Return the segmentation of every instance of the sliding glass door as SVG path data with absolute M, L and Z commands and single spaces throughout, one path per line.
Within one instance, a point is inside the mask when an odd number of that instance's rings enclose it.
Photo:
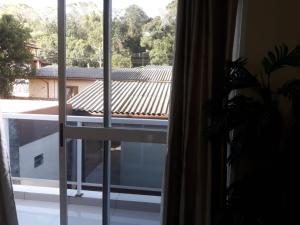
M 140 201 L 125 200 L 128 195 L 118 195 L 118 200 L 112 193 L 112 188 L 117 193 L 122 192 L 131 194 L 136 193 L 160 195 L 161 183 L 164 166 L 165 148 L 167 132 L 167 114 L 169 105 L 170 87 L 170 67 L 163 68 L 145 67 L 146 62 L 151 62 L 147 51 L 137 54 L 131 58 L 130 69 L 116 70 L 112 79 L 112 20 L 112 0 L 104 0 L 103 7 L 103 36 L 97 40 L 102 40 L 100 55 L 99 69 L 94 71 L 96 75 L 95 82 L 71 99 L 74 89 L 72 85 L 68 85 L 66 66 L 67 62 L 67 41 L 68 35 L 66 31 L 68 20 L 66 10 L 66 0 L 58 0 L 58 42 L 59 106 L 59 147 L 60 225 L 75 224 L 76 216 L 72 215 L 76 212 L 72 203 L 83 202 L 92 195 L 97 200 L 91 203 L 102 208 L 98 217 L 93 219 L 99 224 L 109 225 L 111 216 L 111 205 L 133 202 L 138 202 L 133 208 L 137 208 Z M 84 183 L 92 189 L 96 190 L 88 196 L 82 190 Z M 160 72 L 160 81 L 153 80 L 155 69 Z M 133 81 L 131 74 L 138 77 Z M 112 118 L 112 112 L 119 116 Z M 83 112 L 84 110 L 93 116 L 89 116 Z M 76 114 L 70 113 L 70 107 Z M 87 216 L 87 221 L 92 218 Z M 153 204 L 157 200 L 151 200 Z M 123 54 L 118 62 L 122 60 Z M 121 202 L 122 197 L 125 201 Z
M 7 70 L 5 98 L 0 100 L 2 106 L 7 145 L 11 148 L 9 154 L 19 221 L 20 225 L 35 223 L 39 217 L 44 225 L 91 224 L 135 225 L 140 224 L 158 225 L 160 220 L 160 205 L 166 154 L 166 141 L 170 100 L 173 55 L 175 35 L 176 0 L 48 0 L 44 1 L 30 0 L 0 0 L 0 18 L 3 24 L 10 32 L 3 33 L 4 41 L 19 35 L 19 31 L 9 27 L 20 28 L 27 39 L 13 46 L 7 45 L 8 51 L 15 55 L 21 45 L 25 43 L 23 51 L 32 59 L 25 59 L 21 66 L 24 73 Z

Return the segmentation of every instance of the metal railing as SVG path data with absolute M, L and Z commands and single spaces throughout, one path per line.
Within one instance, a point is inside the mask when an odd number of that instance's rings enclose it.
M 120 124 L 133 125 L 155 126 L 168 126 L 168 121 L 166 120 L 152 119 L 145 119 L 127 118 L 123 118 L 113 117 L 112 120 L 112 125 Z M 2 118 L 5 119 L 13 119 L 30 120 L 34 120 L 53 121 L 58 121 L 58 115 L 43 114 L 39 114 L 17 113 L 9 113 L 6 112 L 2 113 Z M 67 118 L 67 122 L 77 122 L 94 123 L 98 123 L 102 124 L 103 122 L 103 117 L 93 116 L 80 116 L 68 115 Z

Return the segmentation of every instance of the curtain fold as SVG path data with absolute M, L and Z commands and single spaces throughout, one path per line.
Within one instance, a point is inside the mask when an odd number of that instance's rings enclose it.
M 13 191 L 12 187 L 10 171 L 8 154 L 7 153 L 8 150 L 6 144 L 5 146 L 4 138 L 3 125 L 1 115 L 1 110 L 0 112 L 0 225 L 18 225 L 17 215 L 16 210 L 14 199 Z
M 163 212 L 162 225 L 206 225 L 213 224 L 214 214 L 224 203 L 225 193 L 225 178 L 226 174 L 224 153 L 222 140 L 217 140 L 210 145 L 205 137 L 205 129 L 208 125 L 208 121 L 205 106 L 210 98 L 217 94 L 222 88 L 226 61 L 231 59 L 233 44 L 237 6 L 238 0 L 226 0 L 222 1 L 214 0 L 178 0 L 176 47 L 172 85 L 170 121 L 168 139 L 168 150 L 162 208 Z

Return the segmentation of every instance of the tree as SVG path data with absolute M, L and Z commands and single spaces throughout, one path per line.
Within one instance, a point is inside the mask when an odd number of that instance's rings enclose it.
M 129 52 L 131 55 L 135 53 L 140 53 L 145 51 L 145 48 L 140 45 L 141 40 L 143 32 L 143 26 L 149 21 L 149 17 L 146 14 L 141 8 L 136 5 L 132 5 L 125 9 L 124 15 L 119 17 L 115 17 L 113 21 L 113 51 L 115 54 L 119 54 L 122 52 Z M 133 61 L 131 63 L 133 67 L 140 66 L 139 62 Z
M 46 18 L 41 22 L 43 25 L 39 30 L 39 31 L 34 34 L 32 38 L 34 39 L 40 49 L 38 57 L 45 60 L 51 64 L 57 64 L 58 62 L 58 46 L 57 27 L 57 23 L 54 19 L 48 18 Z
M 99 63 L 96 58 L 95 54 L 96 54 L 94 49 L 88 42 L 88 41 L 81 39 L 77 39 L 73 38 L 68 40 L 67 45 L 68 50 L 67 53 L 67 63 L 68 65 L 84 67 L 99 67 Z
M 86 29 L 87 36 L 87 40 L 94 53 L 90 57 L 90 61 L 91 59 L 93 65 L 98 65 L 96 66 L 102 67 L 103 61 L 103 23 L 102 19 L 103 17 L 101 13 L 96 13 L 94 12 L 89 15 L 85 16 L 84 25 Z
M 134 67 L 145 65 L 150 63 L 160 65 L 170 65 L 173 58 L 176 10 L 177 1 L 173 1 L 167 5 L 166 14 L 160 17 L 150 18 L 147 15 L 141 8 L 136 5 L 131 5 L 121 12 L 114 15 L 112 23 L 112 54 L 114 58 L 114 66 L 121 67 L 129 66 Z M 76 3 L 67 4 L 66 39 L 66 44 L 67 66 L 99 67 L 103 67 L 103 18 L 101 10 L 98 6 L 91 2 L 78 2 Z M 36 44 L 40 48 L 37 56 L 51 64 L 58 64 L 57 15 L 57 8 L 49 8 L 45 11 L 36 12 L 33 8 L 23 4 L 11 5 L 13 4 L 7 4 L 0 7 L 0 16 L 3 14 L 11 14 L 16 15 L 16 19 L 21 22 L 24 26 L 31 29 L 31 35 Z M 121 60 L 119 63 L 115 60 Z M 127 62 L 130 58 L 130 63 Z
M 177 0 L 174 0 L 166 6 L 167 10 L 166 19 L 168 26 L 171 28 L 172 32 L 176 33 L 175 32 L 176 26 L 177 8 Z
M 71 9 L 68 15 L 67 27 L 66 31 L 67 35 L 67 65 L 77 66 L 84 67 L 101 67 L 103 59 L 102 60 L 103 48 L 102 44 L 103 40 L 103 29 L 102 14 L 98 12 L 91 9 L 93 5 L 89 5 L 89 3 L 75 3 L 70 5 Z M 85 7 L 85 12 L 79 12 L 82 11 L 81 5 Z
M 51 64 L 57 64 L 58 59 L 57 48 L 57 8 L 49 8 L 44 12 L 38 12 L 31 7 L 25 4 L 4 4 L 0 9 L 0 16 L 6 14 L 13 15 L 15 19 L 19 21 L 26 28 L 31 30 L 31 38 L 37 45 L 40 49 L 38 52 L 38 57 L 45 60 Z
M 112 57 L 112 67 L 117 68 L 130 68 L 131 66 L 131 59 L 129 55 L 125 56 L 121 54 L 113 54 Z
M 156 65 L 171 65 L 172 63 L 174 48 L 175 39 L 176 21 L 176 15 L 177 1 L 174 0 L 167 5 L 167 11 L 166 15 L 162 18 L 160 17 L 156 17 L 150 20 L 148 23 L 143 26 L 143 36 L 141 39 L 141 46 L 148 50 L 149 50 L 150 63 Z
M 25 27 L 30 27 L 32 31 L 32 36 L 34 36 L 35 31 L 37 31 L 41 28 L 41 24 L 42 18 L 41 20 L 41 15 L 37 12 L 31 7 L 25 4 L 6 4 L 0 7 L 0 17 L 3 15 L 12 15 L 14 16 L 16 20 L 20 21 L 24 26 Z
M 150 52 L 149 57 L 150 55 L 150 63 L 153 65 L 171 65 L 172 63 L 172 54 L 171 56 L 172 50 L 172 42 L 168 36 L 166 37 L 161 38 L 163 39 L 157 39 L 153 41 L 153 48 Z
M 117 54 L 125 50 L 125 46 L 124 45 L 127 38 L 127 32 L 128 28 L 127 24 L 123 21 L 122 22 L 121 18 L 115 17 L 112 23 L 112 51 Z
M 27 78 L 33 75 L 34 71 L 31 66 L 31 64 L 33 61 L 33 56 L 30 51 L 30 50 L 26 45 L 30 39 L 30 30 L 26 28 L 17 20 L 13 16 L 9 15 L 2 15 L 0 22 L 0 97 L 5 98 L 10 97 L 12 90 L 13 85 L 16 79 L 22 79 Z

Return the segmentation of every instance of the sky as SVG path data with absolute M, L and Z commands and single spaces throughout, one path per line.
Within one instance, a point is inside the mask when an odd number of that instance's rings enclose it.
M 173 0 L 112 0 L 112 6 L 113 10 L 118 10 L 123 9 L 130 5 L 135 4 L 139 6 L 145 11 L 148 16 L 153 17 L 163 14 L 165 12 L 165 8 L 167 4 L 171 2 Z M 34 8 L 39 9 L 45 8 L 49 6 L 56 7 L 57 5 L 57 0 L 0 0 L 0 5 L 7 4 L 16 4 L 21 3 L 26 4 Z M 66 0 L 66 3 L 81 2 L 87 1 L 88 2 L 94 2 L 98 4 L 100 6 L 102 6 L 103 2 L 103 0 Z

